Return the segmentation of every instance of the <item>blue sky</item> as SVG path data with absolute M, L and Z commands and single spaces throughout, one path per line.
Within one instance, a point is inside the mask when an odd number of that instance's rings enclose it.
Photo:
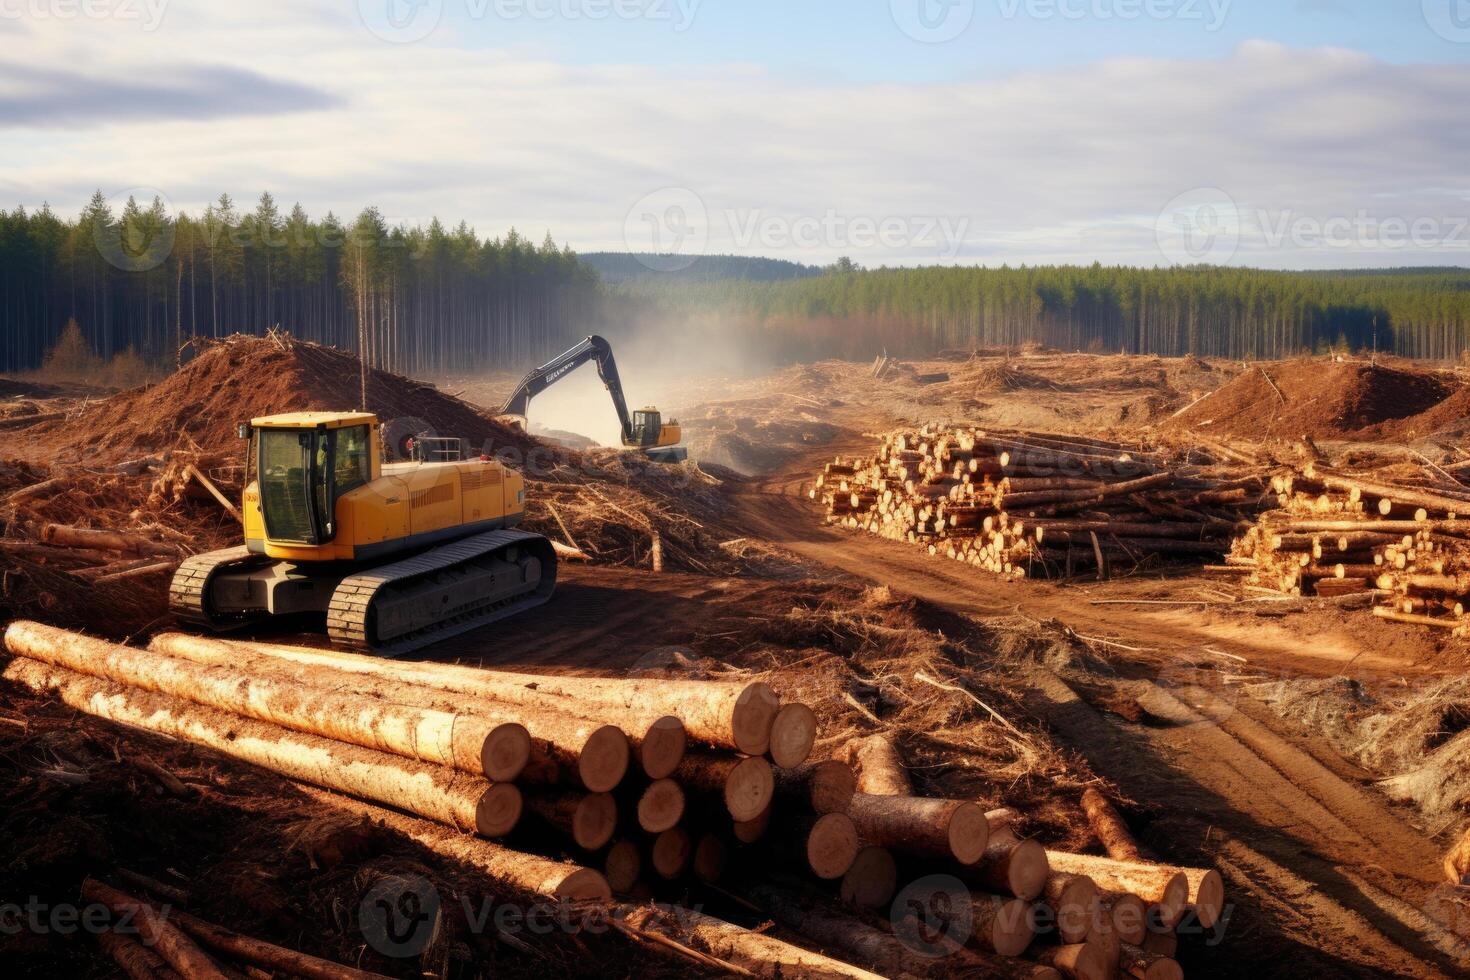
M 96 188 L 118 201 L 158 194 L 171 209 L 197 212 L 224 190 L 246 205 L 267 189 L 281 202 L 348 217 L 372 203 L 393 223 L 466 220 L 487 237 L 515 228 L 584 249 L 731 252 L 821 263 L 846 254 L 865 264 L 1100 262 L 1151 265 L 1204 261 L 1286 268 L 1470 263 L 1470 0 L 512 0 L 91 0 L 96 16 L 76 18 L 74 0 L 0 0 L 0 204 L 77 211 Z

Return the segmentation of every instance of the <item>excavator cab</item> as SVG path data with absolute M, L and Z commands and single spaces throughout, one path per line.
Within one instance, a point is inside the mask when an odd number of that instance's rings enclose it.
M 663 423 L 661 414 L 657 408 L 648 407 L 632 413 L 632 420 L 624 439 L 625 446 L 642 450 L 652 459 L 659 462 L 680 462 L 687 458 L 687 450 L 678 445 L 682 440 L 682 431 L 677 420 L 670 420 L 668 424 Z

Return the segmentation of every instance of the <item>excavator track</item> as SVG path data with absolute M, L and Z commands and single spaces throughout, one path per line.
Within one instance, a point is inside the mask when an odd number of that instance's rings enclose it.
M 250 552 L 244 545 L 193 556 L 182 563 L 175 573 L 170 585 L 169 600 L 170 609 L 179 620 L 205 627 L 213 631 L 223 631 L 241 627 L 263 617 L 251 615 L 227 615 L 216 612 L 209 602 L 210 590 L 220 573 L 237 571 L 269 564 L 272 559 Z
M 556 554 L 546 537 L 519 531 L 495 531 L 475 535 L 394 563 L 356 573 L 342 580 L 333 593 L 327 613 L 327 628 L 333 642 L 380 656 L 399 656 L 547 602 L 555 588 Z

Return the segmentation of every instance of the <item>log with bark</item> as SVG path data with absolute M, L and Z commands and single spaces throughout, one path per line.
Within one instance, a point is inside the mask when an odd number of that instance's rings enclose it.
M 117 916 L 126 916 L 136 928 L 142 943 L 153 950 L 186 980 L 226 980 L 226 974 L 181 928 L 151 906 L 92 878 L 88 878 L 82 883 L 81 896 L 84 901 L 100 904 Z
M 849 763 L 857 773 L 856 791 L 871 795 L 884 796 L 914 796 L 914 790 L 903 759 L 894 743 L 885 736 L 875 735 L 849 743 L 847 750 Z
M 853 797 L 848 811 L 863 840 L 898 852 L 932 858 L 950 858 L 964 865 L 971 865 L 985 857 L 990 837 L 990 830 L 985 811 L 976 804 L 964 801 L 928 799 L 909 796 L 883 796 L 861 793 Z
M 1090 876 L 1102 889 L 1134 895 L 1151 905 L 1156 905 L 1163 922 L 1171 928 L 1177 925 L 1188 910 L 1192 895 L 1190 878 L 1183 869 L 1049 850 L 1045 853 L 1053 870 Z M 1219 882 L 1218 872 L 1199 871 L 1200 883 L 1213 874 L 1204 896 L 1205 904 L 1199 918 L 1203 925 L 1208 917 L 1211 926 L 1216 921 L 1223 904 L 1223 883 Z

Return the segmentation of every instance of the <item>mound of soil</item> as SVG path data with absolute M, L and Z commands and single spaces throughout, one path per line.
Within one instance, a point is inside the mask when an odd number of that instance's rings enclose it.
M 317 344 L 240 336 L 208 347 L 196 358 L 160 383 L 127 390 L 88 408 L 75 417 L 34 431 L 56 455 L 115 461 L 172 448 L 187 448 L 219 453 L 238 452 L 237 424 L 250 418 L 287 412 L 353 410 L 359 406 L 359 361 L 355 355 Z M 439 436 L 463 438 L 467 448 L 482 449 L 488 442 L 495 450 L 511 444 L 525 453 L 538 444 L 519 430 L 487 416 L 473 407 L 426 384 L 380 370 L 372 370 L 367 386 L 368 408 L 386 423 L 400 419 L 418 431 L 432 430 Z
M 1470 386 L 1459 388 L 1442 401 L 1420 414 L 1369 428 L 1362 435 L 1386 441 L 1398 441 L 1409 442 L 1437 435 L 1460 436 L 1470 429 Z
M 1351 436 L 1384 424 L 1417 416 L 1443 402 L 1452 392 L 1452 387 L 1432 374 L 1353 362 L 1303 360 L 1257 367 L 1244 373 L 1167 423 L 1165 428 L 1256 438 L 1299 438 L 1305 434 L 1320 438 Z

